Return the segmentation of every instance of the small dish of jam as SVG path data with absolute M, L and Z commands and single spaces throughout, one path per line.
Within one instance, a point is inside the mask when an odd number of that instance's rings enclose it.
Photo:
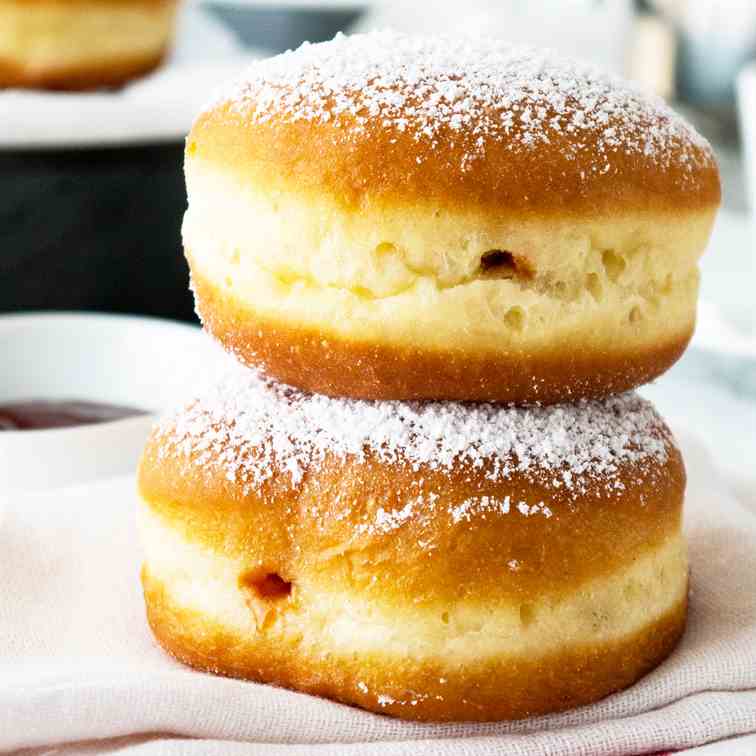
M 32 492 L 91 483 L 116 476 L 133 474 L 156 415 L 193 397 L 198 381 L 211 381 L 230 359 L 195 325 L 144 317 L 90 313 L 36 313 L 0 315 L 0 504 L 13 499 L 6 494 L 10 491 Z
M 65 428 L 109 422 L 126 418 L 147 414 L 144 410 L 104 403 L 79 400 L 25 400 L 0 403 L 0 431 L 35 430 L 58 428 Z

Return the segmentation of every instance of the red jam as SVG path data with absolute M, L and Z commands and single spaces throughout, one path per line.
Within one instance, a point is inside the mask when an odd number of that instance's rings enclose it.
M 69 427 L 108 422 L 124 418 L 146 414 L 141 410 L 115 405 L 85 401 L 59 400 L 24 400 L 0 404 L 0 431 L 17 430 L 34 430 Z

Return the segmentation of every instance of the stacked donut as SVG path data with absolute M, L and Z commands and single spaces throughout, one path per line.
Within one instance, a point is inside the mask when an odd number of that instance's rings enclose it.
M 200 315 L 207 330 L 239 361 L 213 390 L 162 421 L 151 435 L 140 466 L 141 526 L 146 552 L 143 581 L 149 622 L 159 642 L 178 659 L 201 669 L 290 687 L 400 717 L 424 720 L 487 720 L 522 717 L 586 704 L 632 683 L 668 655 L 684 631 L 688 570 L 681 524 L 685 471 L 671 434 L 651 405 L 629 391 L 665 371 L 681 355 L 693 330 L 700 258 L 721 196 L 716 165 L 706 142 L 662 103 L 580 64 L 486 40 L 419 38 L 378 32 L 309 46 L 260 62 L 198 118 L 187 142 L 186 169 L 189 203 L 183 235 Z

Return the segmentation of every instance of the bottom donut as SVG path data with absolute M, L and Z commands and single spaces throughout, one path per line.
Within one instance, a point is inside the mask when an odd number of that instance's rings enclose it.
M 158 425 L 147 444 L 140 467 L 140 526 L 145 556 L 142 576 L 148 621 L 158 641 L 174 657 L 201 670 L 280 685 L 403 718 L 428 721 L 516 719 L 588 704 L 631 684 L 666 658 L 682 635 L 686 619 L 688 568 L 681 519 L 685 477 L 681 459 L 667 428 L 649 404 L 633 395 L 560 407 L 528 409 L 446 403 L 357 402 L 304 394 L 239 369 L 216 389 Z

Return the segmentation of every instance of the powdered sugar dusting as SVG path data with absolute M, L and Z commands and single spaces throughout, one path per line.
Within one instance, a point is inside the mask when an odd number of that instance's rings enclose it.
M 481 512 L 495 512 L 508 515 L 511 509 L 510 497 L 507 496 L 500 500 L 484 495 L 485 496 L 467 498 L 455 507 L 451 509 L 451 513 L 452 522 L 457 523 L 463 521 L 469 521 L 474 514 Z
M 476 160 L 484 158 L 491 140 L 505 141 L 509 150 L 530 150 L 544 144 L 556 143 L 567 158 L 580 160 L 583 177 L 613 171 L 613 154 L 637 154 L 663 168 L 674 165 L 693 176 L 697 162 L 710 159 L 710 149 L 704 139 L 661 100 L 591 66 L 563 59 L 550 51 L 509 46 L 488 38 L 452 37 L 417 37 L 387 31 L 347 37 L 340 34 L 328 43 L 303 44 L 300 48 L 256 63 L 211 106 L 226 102 L 253 122 L 262 123 L 274 118 L 289 122 L 304 121 L 333 124 L 346 141 L 375 126 L 398 135 L 405 134 L 429 147 L 463 145 L 460 170 L 470 170 Z M 420 150 L 417 161 L 425 160 Z
M 286 478 L 295 489 L 307 474 L 329 457 L 364 459 L 368 454 L 388 464 L 406 464 L 419 473 L 418 484 L 424 471 L 480 470 L 486 479 L 502 482 L 516 472 L 551 489 L 578 495 L 598 479 L 609 494 L 615 490 L 623 464 L 666 461 L 672 438 L 651 405 L 634 394 L 552 407 L 511 408 L 499 405 L 444 402 L 359 401 L 308 394 L 266 378 L 255 371 L 236 365 L 208 394 L 161 421 L 157 431 L 167 442 L 161 446 L 164 454 L 179 452 L 191 467 L 220 466 L 227 478 L 247 492 L 257 490 L 274 476 Z M 532 502 L 477 496 L 457 504 L 449 512 L 454 522 L 468 520 L 475 512 L 552 517 L 548 502 Z M 435 509 L 437 494 L 420 486 L 417 496 L 410 495 L 400 507 L 387 511 L 379 506 L 367 528 L 372 532 L 387 532 L 402 526 L 418 512 Z

